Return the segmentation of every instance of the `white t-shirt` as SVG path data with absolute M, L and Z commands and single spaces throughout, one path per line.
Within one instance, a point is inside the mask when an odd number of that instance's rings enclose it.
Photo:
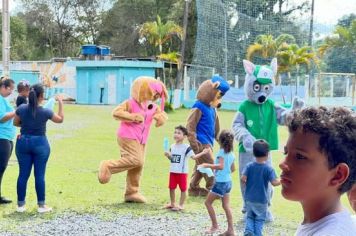
M 189 157 L 191 157 L 195 155 L 192 149 L 191 148 L 188 144 L 172 144 L 170 149 L 171 155 L 171 161 L 170 172 L 175 173 L 188 173 L 188 161 Z
M 299 226 L 295 235 L 298 236 L 356 236 L 356 223 L 354 219 L 352 219 L 351 214 L 347 210 L 343 210 L 343 211 L 329 215 L 313 223 L 305 224 Z

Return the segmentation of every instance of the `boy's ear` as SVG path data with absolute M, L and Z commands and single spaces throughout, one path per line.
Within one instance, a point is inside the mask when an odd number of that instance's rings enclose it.
M 334 175 L 330 181 L 330 185 L 339 187 L 346 181 L 349 176 L 349 168 L 347 164 L 343 163 L 339 163 L 334 169 Z

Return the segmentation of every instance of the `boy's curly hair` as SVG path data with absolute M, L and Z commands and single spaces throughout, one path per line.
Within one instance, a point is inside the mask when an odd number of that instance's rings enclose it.
M 234 136 L 232 132 L 228 130 L 222 130 L 219 136 L 218 141 L 222 149 L 224 149 L 224 152 L 227 153 L 231 152 L 233 150 L 233 146 Z
M 343 193 L 348 191 L 356 181 L 356 114 L 349 109 L 342 107 L 327 108 L 323 106 L 318 107 L 308 107 L 301 110 L 293 111 L 287 118 L 287 125 L 290 133 L 292 133 L 299 129 L 300 129 L 304 132 L 310 132 L 319 135 L 319 150 L 327 156 L 329 169 L 336 167 L 340 163 L 344 163 L 348 165 L 350 171 L 348 179 L 343 183 L 339 189 L 339 192 Z

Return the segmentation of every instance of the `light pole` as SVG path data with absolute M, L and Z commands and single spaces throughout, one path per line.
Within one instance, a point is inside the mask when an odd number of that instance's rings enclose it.
M 9 76 L 10 68 L 9 70 L 10 56 L 10 23 L 9 4 L 9 0 L 2 0 L 2 51 L 3 71 L 3 75 Z

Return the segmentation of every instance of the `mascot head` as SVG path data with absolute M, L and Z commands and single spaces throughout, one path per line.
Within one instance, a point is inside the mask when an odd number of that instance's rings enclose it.
M 247 60 L 243 60 L 243 63 L 246 74 L 244 88 L 246 96 L 249 100 L 258 104 L 262 104 L 266 101 L 269 96 L 273 91 L 275 84 L 274 77 L 277 73 L 277 60 L 275 57 L 271 62 L 270 66 L 260 65 L 255 65 L 251 62 Z
M 161 100 L 161 110 L 164 111 L 165 100 L 168 98 L 168 93 L 166 88 L 164 84 L 160 81 L 155 79 L 156 78 L 145 76 L 141 76 L 134 80 L 134 81 L 131 88 L 131 97 L 143 106 L 147 106 L 148 110 L 153 108 L 153 104 L 151 104 L 160 98 Z
M 218 108 L 221 106 L 221 99 L 230 88 L 230 86 L 226 80 L 219 76 L 215 75 L 209 80 L 204 81 L 199 87 L 197 93 L 197 99 L 202 102 L 208 105 L 213 107 Z

